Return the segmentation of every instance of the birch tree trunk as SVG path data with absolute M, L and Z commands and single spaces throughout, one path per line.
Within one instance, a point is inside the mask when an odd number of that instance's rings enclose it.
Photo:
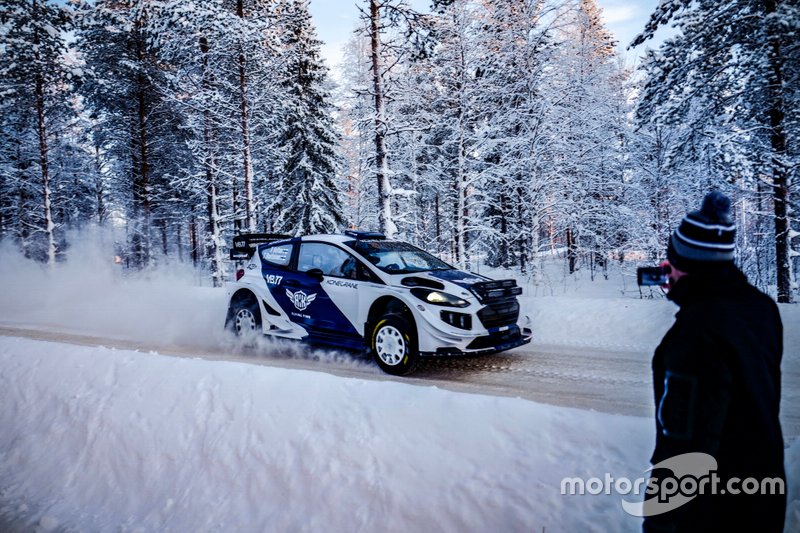
M 246 57 L 242 46 L 239 52 L 238 62 L 239 72 L 240 105 L 241 117 L 240 124 L 242 137 L 243 183 L 245 199 L 245 227 L 248 232 L 255 232 L 256 228 L 254 198 L 252 180 L 252 169 L 251 144 L 249 126 L 249 106 L 246 67 Z M 244 20 L 243 0 L 237 0 L 237 16 Z
M 529 276 L 532 281 L 537 282 L 539 277 L 539 266 L 541 263 L 541 258 L 539 258 L 541 225 L 541 218 L 539 210 L 535 206 L 532 208 L 531 223 L 531 227 L 529 233 L 531 242 L 530 249 L 531 258 Z
M 94 182 L 94 190 L 96 202 L 96 213 L 98 225 L 102 225 L 106 222 L 107 216 L 107 209 L 105 201 L 106 192 L 103 180 L 103 165 L 101 155 L 100 146 L 97 144 L 94 148 L 94 160 L 96 176 Z
M 207 194 L 207 215 L 208 219 L 207 234 L 207 256 L 211 263 L 212 282 L 214 287 L 221 287 L 223 283 L 222 258 L 221 246 L 222 248 L 218 206 L 218 190 L 214 159 L 212 123 L 210 111 L 206 105 L 203 111 L 203 128 L 204 160 Z M 200 49 L 203 55 L 202 62 L 202 87 L 205 95 L 209 94 L 211 85 L 208 62 L 209 43 L 206 37 L 201 37 L 199 41 Z
M 467 89 L 467 67 L 464 46 L 464 38 L 463 29 L 459 29 L 459 67 L 460 87 L 458 118 L 459 135 L 458 142 L 458 154 L 457 219 L 458 259 L 460 267 L 470 269 L 470 259 L 468 255 L 468 243 L 467 226 L 469 218 L 469 207 L 467 203 L 468 187 L 468 177 L 466 167 L 466 150 L 465 146 L 466 114 L 465 93 Z
M 46 253 L 48 266 L 55 266 L 56 248 L 54 234 L 55 225 L 52 217 L 48 146 L 45 116 L 44 82 L 39 48 L 40 42 L 38 21 L 39 17 L 38 0 L 32 0 L 32 19 L 34 23 L 34 55 L 36 63 L 35 84 L 35 102 L 37 118 L 37 127 L 41 180 L 45 226 L 44 230 L 47 240 L 47 248 Z
M 388 176 L 388 169 L 385 142 L 386 129 L 385 104 L 383 89 L 380 32 L 379 34 L 380 18 L 379 4 L 378 0 L 370 0 L 370 35 L 375 116 L 375 132 L 374 136 L 376 176 L 379 206 L 378 213 L 379 228 L 388 238 L 392 238 L 396 232 L 396 227 L 392 219 L 391 202 L 391 186 Z
M 147 123 L 149 112 L 147 101 L 146 90 L 147 83 L 144 73 L 139 73 L 137 80 L 137 111 L 132 150 L 134 179 L 133 184 L 134 222 L 133 249 L 136 266 L 141 268 L 150 265 L 150 229 L 149 162 L 148 139 Z M 141 65 L 145 62 L 143 37 L 140 32 L 141 22 L 136 20 L 136 46 L 137 62 Z
M 457 198 L 456 205 L 456 261 L 461 268 L 469 268 L 469 260 L 467 248 L 467 236 L 466 229 L 469 213 L 467 202 L 467 195 L 468 179 L 465 167 L 464 125 L 463 114 L 463 109 L 459 109 L 459 129 L 456 189 Z

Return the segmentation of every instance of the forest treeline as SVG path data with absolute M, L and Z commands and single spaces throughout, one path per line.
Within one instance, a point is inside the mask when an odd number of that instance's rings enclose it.
M 219 286 L 228 276 L 227 249 L 233 234 L 256 231 L 296 234 L 339 231 L 351 227 L 380 230 L 415 243 L 464 268 L 480 263 L 517 270 L 535 281 L 540 278 L 543 258 L 560 253 L 566 276 L 582 268 L 603 276 L 611 261 L 655 261 L 664 256 L 669 233 L 687 210 L 696 209 L 704 193 L 716 187 L 732 197 L 738 229 L 738 262 L 754 283 L 788 303 L 797 292 L 798 192 L 792 186 L 798 170 L 798 98 L 800 7 L 794 2 L 771 0 L 662 1 L 633 44 L 644 50 L 659 27 L 674 26 L 673 35 L 647 50 L 638 66 L 626 66 L 594 0 L 435 0 L 428 11 L 414 11 L 405 0 L 357 0 L 362 15 L 333 78 L 324 62 L 307 0 L 4 0 L 0 14 L 0 237 L 14 241 L 26 255 L 54 265 L 69 247 L 68 231 L 92 224 L 111 227 L 125 236 L 115 251 L 131 267 L 144 268 L 173 257 L 196 263 Z

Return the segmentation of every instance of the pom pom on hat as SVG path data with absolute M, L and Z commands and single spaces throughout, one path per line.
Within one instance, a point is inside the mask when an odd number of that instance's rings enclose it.
M 728 224 L 732 224 L 732 220 L 730 216 L 730 211 L 731 203 L 729 198 L 719 191 L 712 191 L 705 196 L 701 209 L 696 214 L 699 218 L 703 218 L 710 222 L 718 222 Z

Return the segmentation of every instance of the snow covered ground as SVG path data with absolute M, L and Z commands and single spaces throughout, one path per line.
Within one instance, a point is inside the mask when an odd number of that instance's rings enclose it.
M 157 354 L 0 337 L 0 529 L 86 531 L 147 531 L 270 530 L 325 531 L 420 530 L 465 531 L 636 531 L 641 521 L 622 512 L 621 495 L 561 496 L 560 483 L 563 477 L 641 477 L 647 465 L 654 438 L 652 420 L 537 404 L 526 400 L 460 393 L 402 383 L 338 377 L 323 373 L 233 362 L 169 357 Z M 165 345 L 225 349 L 228 341 L 219 331 L 225 309 L 223 291 L 194 286 L 195 273 L 167 268 L 141 276 L 126 275 L 95 247 L 73 248 L 71 260 L 51 273 L 5 249 L 0 251 L 0 323 L 134 340 L 157 340 Z M 640 300 L 621 290 L 620 279 L 605 281 L 573 280 L 567 283 L 530 287 L 522 303 L 534 320 L 538 343 L 650 352 L 670 323 L 676 307 L 664 300 Z M 790 506 L 786 531 L 800 529 L 800 440 L 794 440 L 787 454 Z M 785 359 L 795 365 L 800 351 L 800 308 L 782 306 L 787 333 Z
M 651 421 L 643 418 L 615 416 L 536 404 L 525 400 L 453 393 L 434 388 L 333 377 L 327 374 L 224 362 L 182 359 L 150 354 L 5 338 L 0 341 L 0 472 L 4 515 L 21 515 L 43 529 L 99 531 L 424 531 L 636 531 L 641 524 L 621 510 L 621 495 L 581 496 L 560 495 L 561 479 L 567 476 L 638 478 L 646 467 L 653 438 Z M 800 500 L 800 444 L 790 448 L 791 500 Z M 800 519 L 800 501 L 793 502 L 792 520 Z
M 605 416 L 575 410 L 539 406 L 528 401 L 459 394 L 393 383 L 343 379 L 324 374 L 218 362 L 184 360 L 155 355 L 5 338 L 0 343 L 0 399 L 3 405 L 0 468 L 9 510 L 32 500 L 41 514 L 33 518 L 89 530 L 374 531 L 426 530 L 465 531 L 577 530 L 588 521 L 616 529 L 635 529 L 636 524 L 612 497 L 560 497 L 561 477 L 610 471 L 633 476 L 646 465 L 651 437 L 651 426 L 645 419 Z

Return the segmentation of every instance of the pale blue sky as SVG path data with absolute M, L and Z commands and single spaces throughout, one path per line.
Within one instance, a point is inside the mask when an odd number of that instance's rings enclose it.
M 342 48 L 356 27 L 359 15 L 358 6 L 366 6 L 366 0 L 311 0 L 310 9 L 316 25 L 320 39 L 324 42 L 323 53 L 330 67 L 334 67 L 341 62 Z M 619 42 L 620 51 L 624 53 L 624 49 L 643 28 L 649 16 L 658 4 L 658 0 L 598 0 L 598 4 L 601 6 L 606 23 Z M 430 4 L 430 0 L 409 0 L 414 7 L 422 11 L 428 10 Z

